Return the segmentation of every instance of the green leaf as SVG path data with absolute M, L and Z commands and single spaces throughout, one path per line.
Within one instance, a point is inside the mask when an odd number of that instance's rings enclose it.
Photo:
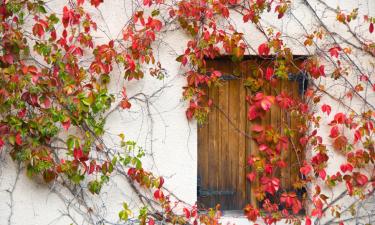
M 92 181 L 91 180 L 88 184 L 88 188 L 91 193 L 94 194 L 99 194 L 101 190 L 102 187 L 102 183 L 100 181 L 96 180 Z
M 178 62 L 182 62 L 183 55 L 181 55 L 177 57 L 176 60 Z
M 157 8 L 156 10 L 153 10 L 151 14 L 153 18 L 154 17 L 157 16 L 161 13 L 160 12 Z
M 130 215 L 131 217 L 132 213 L 127 204 L 128 203 L 123 203 L 123 210 L 119 212 L 119 216 L 120 220 L 127 221 L 129 217 Z
M 38 5 L 37 9 L 38 11 L 39 12 L 44 14 L 47 13 L 47 12 L 43 5 Z
M 72 175 L 69 177 L 70 180 L 76 184 L 79 184 L 84 178 L 84 176 L 80 175 L 76 173 Z
M 54 14 L 52 14 L 47 18 L 52 22 L 50 23 L 57 24 L 59 22 L 59 18 L 55 15 L 57 14 L 52 13 Z
M 92 102 L 90 103 L 89 99 L 85 98 L 82 98 L 81 101 L 84 105 L 89 106 L 90 106 Z
M 8 138 L 9 143 L 12 145 L 16 144 L 15 143 L 15 136 L 14 135 L 10 135 Z
M 110 182 L 109 181 L 109 176 L 103 175 L 101 177 L 101 182 L 102 184 Z
M 67 147 L 70 151 L 71 150 L 74 148 L 75 139 L 73 137 L 69 137 L 67 140 L 66 145 L 67 143 Z

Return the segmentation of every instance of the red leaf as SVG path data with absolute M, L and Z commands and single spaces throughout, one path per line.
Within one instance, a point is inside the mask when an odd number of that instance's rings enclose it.
M 32 95 L 30 96 L 32 105 L 37 106 L 39 106 L 38 101 L 37 95 Z
M 188 58 L 185 56 L 183 56 L 182 59 L 181 63 L 183 63 L 181 64 L 185 66 L 187 64 Z
M 209 99 L 207 103 L 208 107 L 210 107 L 214 104 L 213 103 L 212 99 Z
M 334 57 L 338 58 L 339 52 L 340 50 L 341 52 L 341 48 L 338 46 L 336 47 L 334 47 L 330 49 L 329 50 L 331 56 Z
M 326 176 L 326 171 L 323 169 L 318 172 L 319 177 L 323 180 L 325 180 Z
M 286 168 L 288 166 L 286 162 L 284 160 L 280 160 L 277 162 L 277 166 L 281 168 Z
M 349 163 L 345 164 L 343 164 L 340 166 L 340 170 L 344 173 L 347 171 L 348 171 L 352 172 L 353 168 L 353 166 Z
M 185 212 L 185 216 L 188 220 L 189 219 L 191 215 L 189 210 L 187 208 L 183 208 L 184 214 Z
M 253 105 L 249 107 L 248 113 L 247 115 L 249 120 L 253 120 L 259 116 L 259 115 L 258 113 L 255 105 Z
M 0 137 L 0 150 L 4 145 L 5 143 L 4 142 Z
M 262 132 L 263 130 L 263 126 L 262 126 L 258 124 L 254 124 L 251 128 L 252 131 L 258 132 Z
M 272 174 L 273 169 L 272 165 L 268 164 L 266 164 L 265 168 L 265 172 L 269 174 Z
M 267 67 L 266 71 L 266 75 L 265 76 L 266 80 L 271 80 L 272 76 L 274 73 L 274 72 L 273 68 L 269 67 Z
M 85 0 L 77 0 L 78 5 L 83 5 L 83 4 Z
M 51 101 L 49 97 L 42 97 L 44 98 L 40 98 L 39 101 L 41 101 L 41 104 L 40 105 L 47 109 L 50 108 L 51 104 Z
M 39 36 L 39 37 L 43 36 L 44 32 L 45 32 L 44 29 L 43 25 L 40 23 L 36 23 L 33 27 L 33 34 Z
M 127 109 L 131 108 L 131 104 L 127 99 L 123 99 L 120 103 L 121 108 L 123 109 Z
M 274 101 L 274 97 L 272 96 L 266 96 L 261 102 L 261 106 L 263 110 L 268 111 L 271 107 Z
M 70 118 L 68 118 L 63 122 L 62 123 L 63 128 L 67 131 L 69 128 L 71 124 Z
M 188 109 L 187 111 L 186 109 L 186 116 L 188 120 L 191 120 L 192 119 L 194 114 L 193 115 L 193 110 Z
M 329 105 L 325 104 L 324 105 L 323 104 L 321 108 L 322 110 L 322 111 L 327 113 L 328 116 L 331 112 L 331 107 Z
M 297 215 L 300 210 L 302 209 L 302 205 L 300 201 L 296 198 L 293 200 L 292 209 L 293 213 Z
M 334 120 L 338 123 L 343 124 L 345 122 L 346 118 L 345 114 L 341 113 L 337 113 L 334 118 Z
M 15 141 L 17 145 L 22 145 L 22 138 L 19 132 L 16 134 Z
M 165 198 L 164 197 L 164 196 L 163 192 L 159 189 L 157 189 L 154 193 L 154 198 L 158 200 L 161 199 Z
M 127 173 L 129 176 L 133 176 L 136 172 L 136 169 L 134 168 L 129 168 Z
M 263 5 L 265 2 L 265 0 L 257 0 L 256 3 L 258 6 L 263 6 Z
M 84 162 L 84 159 L 83 161 L 81 157 L 81 160 L 80 160 L 83 167 L 83 171 L 82 172 L 83 174 L 86 173 L 86 172 L 88 168 L 87 164 Z
M 254 222 L 255 222 L 260 214 L 258 209 L 256 208 L 255 208 L 249 204 L 244 208 L 244 212 L 248 220 L 250 220 Z
M 359 173 L 355 178 L 356 181 L 358 185 L 362 186 L 366 184 L 368 181 L 368 180 L 367 176 L 364 175 Z
M 13 64 L 14 62 L 14 56 L 13 58 L 12 54 L 7 54 L 3 56 L 3 61 L 9 64 Z
M 248 165 L 251 166 L 252 166 L 254 162 L 254 158 L 251 156 L 249 156 L 247 160 Z
M 300 168 L 300 172 L 304 175 L 305 175 L 305 176 L 309 174 L 311 170 L 312 169 L 310 165 L 309 165 L 305 162 L 303 167 Z
M 51 39 L 52 41 L 56 40 L 57 37 L 56 32 L 54 29 L 52 32 L 51 30 Z
M 159 189 L 163 186 L 164 182 L 164 178 L 163 177 L 159 177 L 159 186 L 158 187 Z
M 110 48 L 114 48 L 114 40 L 110 40 L 108 44 L 108 45 Z
M 79 160 L 83 157 L 83 152 L 81 148 L 74 148 L 73 153 L 74 159 Z
M 365 126 L 368 132 L 371 132 L 374 128 L 373 123 L 371 121 L 367 121 L 369 122 L 366 122 L 366 126 Z
M 261 144 L 259 147 L 259 151 L 264 151 L 268 149 L 268 146 L 264 144 Z
M 322 210 L 318 208 L 316 208 L 312 210 L 311 215 L 314 216 L 318 216 L 316 217 L 321 218 L 323 214 Z
M 374 32 L 374 24 L 372 23 L 370 23 L 369 28 L 369 32 L 372 33 Z
M 346 187 L 350 196 L 353 194 L 353 186 L 351 182 L 350 181 L 346 181 Z
M 348 141 L 346 137 L 341 135 L 341 136 L 338 137 L 334 140 L 333 145 L 334 149 L 338 150 L 342 150 L 347 144 Z
M 361 141 L 361 132 L 358 130 L 356 130 L 354 134 L 354 144 L 357 143 L 360 139 Z
M 264 56 L 262 55 L 266 56 L 269 55 L 270 49 L 271 48 L 269 48 L 267 43 L 265 43 L 261 44 L 258 48 L 258 52 L 260 56 Z
M 369 77 L 367 75 L 363 75 L 363 73 L 360 77 L 360 81 L 366 82 L 369 81 Z
M 98 7 L 103 1 L 104 0 L 91 0 L 91 5 L 95 6 L 93 7 Z
M 331 128 L 329 137 L 331 138 L 335 138 L 338 137 L 339 133 L 338 127 L 336 126 L 335 126 Z
M 284 91 L 283 91 L 278 95 L 277 94 L 276 99 L 279 106 L 283 109 L 289 109 L 292 105 L 293 107 L 294 102 L 292 98 Z
M 324 65 L 321 65 L 319 68 L 319 73 L 321 76 L 325 76 L 325 69 Z
M 93 159 L 90 163 L 90 165 L 89 169 L 88 174 L 92 174 L 94 171 L 96 167 L 96 161 L 94 160 Z
M 25 110 L 27 109 L 23 109 L 19 111 L 17 115 L 18 115 L 19 118 L 21 118 L 25 117 L 27 111 Z
M 153 218 L 149 218 L 148 223 L 148 225 L 155 225 L 155 222 Z
M 172 9 L 169 11 L 169 15 L 171 18 L 175 17 L 176 14 L 174 9 Z
M 151 6 L 152 2 L 152 0 L 143 0 L 143 5 L 146 6 Z
M 121 108 L 125 109 L 129 109 L 131 107 L 131 103 L 128 100 L 128 98 L 126 93 L 126 89 L 124 86 L 121 93 L 123 97 L 123 98 L 121 102 L 120 103 Z
M 250 182 L 251 180 L 251 182 L 255 180 L 256 176 L 255 172 L 250 172 L 252 173 L 248 173 L 246 177 Z
M 261 183 L 264 190 L 272 195 L 274 195 L 277 190 L 278 192 L 278 190 L 280 186 L 280 180 L 278 178 L 274 178 L 262 177 L 261 179 Z
M 40 75 L 41 74 L 33 74 L 32 77 L 32 82 L 35 84 L 38 82 Z
M 307 138 L 309 137 L 303 136 L 305 137 L 301 137 L 299 140 L 300 144 L 303 146 L 305 146 L 307 143 L 309 139 Z
M 311 225 L 311 220 L 309 216 L 306 216 L 305 219 L 305 225 Z
M 51 169 L 49 169 L 43 172 L 43 178 L 46 183 L 48 183 L 52 181 L 56 178 L 56 174 L 57 175 L 55 171 Z

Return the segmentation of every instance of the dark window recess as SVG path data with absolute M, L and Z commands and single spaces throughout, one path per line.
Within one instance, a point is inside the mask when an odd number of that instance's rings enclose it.
M 307 73 L 303 72 L 298 72 L 300 73 L 290 74 L 288 76 L 289 80 L 292 81 L 296 81 L 298 84 L 298 91 L 300 95 L 303 95 L 307 89 L 308 85 L 308 78 Z
M 235 80 L 239 79 L 239 77 L 231 74 L 224 74 L 219 78 L 222 80 L 227 81 L 231 80 Z
M 227 196 L 234 195 L 235 193 L 235 191 L 231 190 L 223 190 L 207 189 L 203 189 L 201 184 L 201 180 L 199 176 L 198 179 L 197 190 L 197 194 L 199 198 L 203 198 L 213 196 L 220 196 L 229 195 Z

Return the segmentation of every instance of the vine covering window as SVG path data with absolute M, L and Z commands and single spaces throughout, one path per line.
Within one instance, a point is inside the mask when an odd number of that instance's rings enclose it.
M 306 85 L 301 79 L 291 74 L 284 80 L 274 85 L 262 83 L 260 76 L 265 76 L 263 68 L 272 68 L 271 61 L 262 59 L 249 59 L 239 63 L 234 63 L 230 59 L 222 58 L 208 62 L 208 66 L 223 72 L 221 84 L 207 91 L 207 98 L 212 101 L 213 107 L 205 123 L 199 126 L 198 131 L 198 201 L 202 208 L 213 207 L 219 202 L 222 210 L 242 210 L 247 203 L 251 202 L 255 205 L 264 204 L 263 197 L 269 193 L 275 192 L 273 201 L 277 202 L 289 191 L 297 189 L 297 196 L 285 196 L 283 197 L 303 198 L 303 189 L 299 190 L 298 181 L 302 178 L 298 168 L 303 161 L 302 147 L 298 143 L 298 124 L 292 110 L 285 110 L 273 104 L 263 118 L 252 119 L 252 107 L 255 103 L 247 97 L 252 93 L 259 92 L 266 96 L 274 95 L 278 97 L 269 101 L 283 101 L 282 96 L 288 96 L 283 104 L 294 104 L 291 99 L 301 100 L 301 92 Z M 272 167 L 260 159 L 251 157 L 269 151 L 282 151 L 278 158 L 274 158 L 279 161 L 278 168 Z M 280 178 L 279 180 L 256 179 L 256 173 L 267 173 Z M 265 125 L 270 128 L 262 132 L 255 129 L 257 124 Z M 265 183 L 269 190 L 259 190 L 260 183 Z M 270 143 L 263 145 L 257 145 L 263 139 Z M 294 74 L 298 74 L 297 60 Z M 271 145 L 274 139 L 275 145 Z M 302 209 L 301 205 L 296 208 Z M 270 76 L 277 76 L 275 73 Z

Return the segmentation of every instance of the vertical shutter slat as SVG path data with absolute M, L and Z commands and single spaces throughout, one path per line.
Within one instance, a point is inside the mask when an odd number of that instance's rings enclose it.
M 217 110 L 213 109 L 209 116 L 209 121 L 208 121 L 210 125 L 209 128 L 209 148 L 208 159 L 209 157 L 208 164 L 208 171 L 209 175 L 208 176 L 209 182 L 207 186 L 201 187 L 204 189 L 213 189 L 217 188 L 217 181 L 218 159 L 218 153 L 217 155 L 218 142 L 220 141 L 217 137 L 217 131 L 218 129 L 217 124 L 218 118 L 218 114 Z M 217 102 L 217 88 L 210 88 L 210 98 L 211 98 L 213 102 Z M 206 196 L 208 197 L 204 197 L 209 200 L 209 205 L 207 206 L 214 206 L 217 201 L 216 202 L 215 196 Z
M 209 160 L 208 162 L 209 156 L 208 158 L 209 150 L 209 144 L 210 140 L 209 133 L 209 128 L 210 124 L 209 122 L 202 125 L 199 125 L 198 130 L 198 178 L 199 178 L 198 182 L 199 188 L 206 187 L 209 185 Z M 211 203 L 206 199 L 198 196 L 198 201 L 199 203 L 207 206 L 207 205 Z M 207 95 L 209 95 L 208 89 L 204 90 L 206 91 Z
M 226 190 L 232 189 L 236 192 L 234 196 L 227 196 L 228 206 L 233 209 L 236 203 L 230 199 L 239 199 L 238 190 L 239 192 L 238 182 L 240 174 L 238 164 L 239 149 L 238 142 L 239 136 L 236 130 L 239 126 L 238 121 L 239 113 L 238 104 L 239 90 L 238 92 L 239 80 L 234 80 L 227 83 L 229 87 L 228 92 L 228 113 L 229 119 L 227 119 L 228 129 L 228 160 L 229 170 L 227 174 L 229 183 L 226 184 Z M 237 174 L 237 176 L 233 176 L 233 174 Z
M 287 151 L 282 151 L 282 157 L 287 164 L 287 167 L 281 169 L 281 184 L 282 188 L 287 189 L 289 188 L 290 180 L 290 146 Z M 280 110 L 281 123 L 281 127 L 280 131 L 284 130 L 289 124 L 288 116 L 285 110 Z M 288 83 L 286 82 L 281 82 L 280 87 L 281 85 L 280 90 L 288 90 Z
M 299 138 L 300 136 L 298 132 L 298 128 L 297 125 L 298 125 L 296 116 L 292 116 L 294 117 L 291 117 L 291 129 L 293 130 L 295 135 L 292 140 L 294 145 L 292 146 L 291 147 L 291 161 L 292 165 L 291 176 L 291 185 L 293 186 L 294 183 L 298 180 L 299 174 L 299 169 L 298 169 L 300 164 L 299 160 L 301 160 L 301 156 L 302 156 L 300 147 L 299 142 Z M 291 82 L 292 87 L 291 90 L 292 95 L 295 99 L 299 99 L 300 98 L 298 86 L 298 82 L 294 81 L 295 82 Z
M 247 165 L 246 160 L 247 157 L 246 152 L 246 141 L 247 137 L 242 134 L 238 134 L 238 168 L 239 172 L 238 181 L 238 185 L 237 189 L 238 191 L 239 205 L 243 206 L 247 203 L 246 198 L 247 194 L 246 189 L 246 169 Z M 242 75 L 242 79 L 238 80 L 238 87 L 239 93 L 238 100 L 239 104 L 238 117 L 239 130 L 246 133 L 246 125 L 247 117 L 246 106 L 247 104 L 245 99 L 246 95 L 244 85 L 244 79 Z
M 225 116 L 228 115 L 228 89 L 229 83 L 224 81 L 222 85 L 219 89 L 219 101 L 218 105 L 219 109 L 218 111 L 219 115 L 218 117 L 219 127 L 217 130 L 219 136 L 218 136 L 220 140 L 218 150 L 219 150 L 218 154 L 219 160 L 219 167 L 217 171 L 218 175 L 218 185 L 216 190 L 227 190 L 226 186 L 230 181 L 228 175 L 229 171 L 228 170 L 228 141 L 229 143 L 228 134 L 228 124 L 227 120 Z M 226 196 L 217 196 L 218 201 L 222 206 L 223 209 L 227 209 L 228 205 L 227 198 Z
M 281 122 L 281 115 L 282 111 L 278 106 L 274 105 L 271 107 L 270 114 L 271 114 L 270 125 L 271 123 L 278 132 L 282 131 Z M 276 87 L 272 87 L 270 93 L 272 94 L 276 94 L 280 92 L 281 88 L 281 83 L 278 83 Z M 275 176 L 280 177 L 282 176 L 282 168 L 275 168 L 276 171 L 274 171 L 275 175 Z M 282 156 L 285 156 L 285 153 L 282 153 Z M 281 179 L 282 184 L 283 183 L 283 179 Z

